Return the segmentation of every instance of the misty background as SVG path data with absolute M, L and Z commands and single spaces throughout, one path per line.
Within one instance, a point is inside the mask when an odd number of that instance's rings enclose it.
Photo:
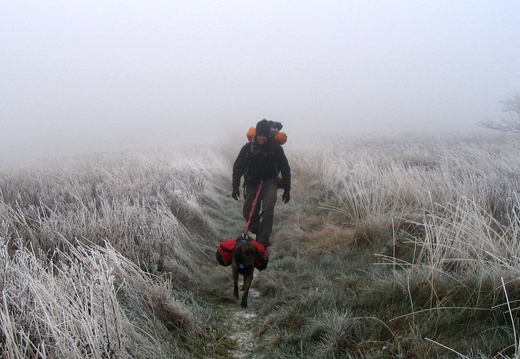
M 289 139 L 314 133 L 344 135 L 393 132 L 397 131 L 435 133 L 480 131 L 476 123 L 483 120 L 499 120 L 502 115 L 501 102 L 520 90 L 520 1 L 415 1 L 409 0 L 277 1 L 157 1 L 38 1 L 2 1 L 0 16 L 0 148 L 3 162 L 44 154 L 172 144 L 228 142 L 237 140 L 237 151 L 246 139 L 246 130 L 263 118 L 282 122 Z

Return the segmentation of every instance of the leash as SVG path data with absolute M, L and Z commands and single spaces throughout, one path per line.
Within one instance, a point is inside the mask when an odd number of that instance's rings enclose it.
M 258 189 L 255 198 L 252 204 L 251 209 L 247 223 L 243 233 L 242 237 L 247 237 L 247 233 L 249 232 L 249 229 L 252 224 L 257 222 L 263 214 L 263 211 L 254 222 L 252 222 L 252 218 L 262 189 L 263 185 L 263 180 L 259 183 Z

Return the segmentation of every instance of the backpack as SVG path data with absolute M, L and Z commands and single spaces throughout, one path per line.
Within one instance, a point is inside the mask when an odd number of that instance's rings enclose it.
M 286 143 L 287 141 L 287 136 L 285 132 L 281 132 L 280 130 L 282 129 L 283 125 L 279 122 L 272 121 L 268 121 L 268 122 L 271 127 L 271 135 L 275 140 L 276 141 L 282 145 Z M 255 136 L 256 134 L 256 128 L 251 126 L 247 132 L 246 136 L 250 142 Z
M 235 247 L 236 243 L 236 239 L 229 239 L 221 241 L 221 242 L 217 249 L 216 256 L 217 261 L 220 265 L 224 266 L 228 266 L 231 264 L 232 260 L 232 253 Z

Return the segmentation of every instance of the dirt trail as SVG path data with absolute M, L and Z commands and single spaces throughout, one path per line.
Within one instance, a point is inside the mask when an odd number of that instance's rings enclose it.
M 222 309 L 226 314 L 226 325 L 230 328 L 232 333 L 230 337 L 232 339 L 236 342 L 236 348 L 230 350 L 230 358 L 241 359 L 245 358 L 250 359 L 260 359 L 264 357 L 258 353 L 258 338 L 256 338 L 254 333 L 258 328 L 258 322 L 257 315 L 250 305 L 247 309 L 241 308 L 239 301 L 235 303 L 229 303 L 223 304 Z M 249 302 L 259 300 L 261 294 L 251 286 L 249 293 Z
M 260 292 L 254 288 L 255 284 L 260 275 L 259 271 L 255 269 L 253 281 L 249 291 L 248 301 L 249 306 L 245 309 L 241 307 L 239 300 L 233 300 L 222 302 L 219 309 L 224 315 L 225 321 L 221 324 L 230 329 L 230 338 L 236 343 L 236 347 L 229 351 L 229 358 L 240 359 L 244 358 L 251 359 L 261 359 L 265 358 L 262 348 L 261 339 L 255 336 L 255 332 L 259 329 L 259 320 L 255 304 L 262 300 Z M 237 202 L 229 197 L 227 193 L 226 181 L 222 186 L 223 197 L 219 198 L 219 203 L 223 203 L 221 215 L 221 220 L 227 230 L 228 235 L 223 237 L 230 238 L 241 233 L 245 224 L 241 215 L 243 201 Z M 232 293 L 231 268 L 227 268 L 226 284 Z M 239 275 L 239 287 L 242 286 L 243 277 Z M 241 299 L 242 292 L 239 293 Z

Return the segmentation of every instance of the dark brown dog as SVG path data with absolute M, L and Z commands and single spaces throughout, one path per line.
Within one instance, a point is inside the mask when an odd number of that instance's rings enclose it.
M 237 242 L 232 255 L 232 265 L 234 285 L 234 295 L 237 300 L 239 298 L 238 287 L 238 282 L 239 274 L 242 274 L 244 278 L 243 291 L 241 302 L 241 308 L 247 308 L 248 292 L 253 279 L 255 258 L 257 254 L 257 248 L 249 237 L 241 237 L 237 238 Z

